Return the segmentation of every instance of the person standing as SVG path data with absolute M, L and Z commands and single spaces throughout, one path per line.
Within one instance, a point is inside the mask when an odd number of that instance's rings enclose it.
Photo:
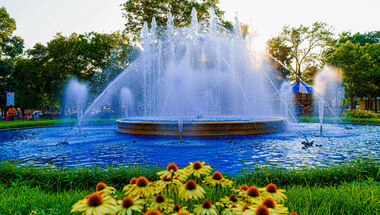
M 17 118 L 18 120 L 22 120 L 22 112 L 20 108 L 17 108 Z
M 17 112 L 15 108 L 11 105 L 9 109 L 8 110 L 8 119 L 11 120 L 15 120 L 15 116 Z

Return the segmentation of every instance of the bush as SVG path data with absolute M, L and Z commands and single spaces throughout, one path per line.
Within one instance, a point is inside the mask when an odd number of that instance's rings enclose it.
M 380 118 L 380 114 L 379 113 L 375 113 L 371 111 L 367 110 L 353 109 L 348 109 L 344 112 L 344 116 L 351 118 L 360 118 L 364 119 L 377 118 L 377 119 Z

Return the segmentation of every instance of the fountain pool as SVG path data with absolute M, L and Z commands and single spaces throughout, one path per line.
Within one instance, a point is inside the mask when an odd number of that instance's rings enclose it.
M 57 140 L 66 137 L 69 127 L 51 127 L 0 131 L 0 158 L 5 159 L 19 160 L 25 164 L 35 163 L 37 165 L 43 165 L 49 162 L 59 166 L 91 166 L 96 164 L 103 166 L 107 164 L 139 163 L 158 164 L 164 166 L 170 162 L 175 162 L 181 165 L 185 165 L 196 160 L 205 161 L 219 170 L 230 173 L 236 173 L 247 165 L 239 160 L 247 161 L 248 165 L 263 164 L 267 161 L 271 165 L 277 164 L 288 168 L 292 166 L 297 167 L 312 165 L 327 165 L 331 163 L 340 163 L 357 157 L 370 155 L 375 158 L 380 152 L 380 126 L 360 125 L 349 125 L 354 129 L 346 130 L 343 125 L 335 124 L 325 124 L 324 134 L 319 136 L 319 123 L 301 123 L 287 126 L 285 130 L 274 133 L 240 137 L 184 137 L 182 142 L 176 137 L 162 137 L 139 136 L 123 134 L 116 131 L 117 125 L 113 123 L 84 124 L 81 133 L 76 133 L 69 143 L 64 145 L 57 144 Z M 310 141 L 323 146 L 304 149 L 301 143 L 304 139 L 297 133 L 303 132 Z

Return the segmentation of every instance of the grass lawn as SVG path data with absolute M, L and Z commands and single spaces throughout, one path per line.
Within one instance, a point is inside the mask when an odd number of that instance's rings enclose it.
M 287 200 L 284 205 L 289 208 L 289 212 L 295 211 L 301 214 L 380 214 L 380 164 L 379 160 L 363 158 L 337 165 L 332 165 L 325 167 L 311 167 L 299 169 L 283 169 L 279 167 L 257 166 L 250 170 L 243 170 L 238 174 L 232 175 L 222 174 L 227 178 L 234 181 L 234 188 L 244 184 L 262 187 L 271 182 L 275 183 L 280 189 L 286 189 Z M 40 168 L 33 166 L 23 166 L 16 162 L 4 161 L 0 163 L 0 214 L 29 214 L 32 210 L 40 214 L 69 214 L 72 205 L 95 190 L 96 183 L 102 181 L 120 191 L 133 176 L 145 175 L 149 180 L 158 180 L 157 172 L 164 169 L 158 166 L 125 164 L 120 166 L 94 167 L 58 168 L 46 167 Z M 203 186 L 206 192 L 205 199 L 212 200 L 215 192 L 214 188 Z M 224 189 L 222 194 L 228 196 L 232 193 L 229 189 Z M 181 200 L 180 205 L 185 205 L 188 203 Z M 122 193 L 117 193 L 120 198 L 124 197 Z M 199 200 L 196 204 L 202 203 Z
M 345 118 L 341 118 L 341 121 L 345 123 L 352 123 L 367 124 L 380 125 L 380 118 L 353 118 L 343 117 Z M 300 122 L 319 122 L 319 117 L 301 117 L 299 118 Z M 336 118 L 328 117 L 324 117 L 323 121 L 328 123 L 331 122 L 333 123 L 338 122 L 340 121 Z
M 53 119 L 51 120 L 29 121 L 20 120 L 12 121 L 0 121 L 0 130 L 3 129 L 13 129 L 18 128 L 35 127 L 39 127 L 57 125 L 72 124 L 76 122 L 78 120 L 74 119 L 68 119 L 64 120 L 58 119 Z M 113 119 L 93 119 L 87 122 L 91 123 L 96 122 L 113 122 L 117 119 L 115 118 L 111 118 Z
M 64 122 L 61 120 L 49 120 L 31 121 L 25 121 L 23 120 L 19 121 L 15 120 L 17 121 L 0 121 L 0 129 L 7 129 L 16 128 L 35 127 L 44 126 L 48 126 Z

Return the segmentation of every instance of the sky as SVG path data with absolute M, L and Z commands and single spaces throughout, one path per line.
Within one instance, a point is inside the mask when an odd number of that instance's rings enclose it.
M 279 34 L 283 26 L 287 25 L 297 27 L 302 24 L 308 26 L 317 21 L 323 21 L 334 27 L 334 32 L 339 33 L 343 31 L 361 32 L 376 31 L 380 31 L 380 0 L 260 0 L 220 0 L 219 6 L 222 10 L 226 11 L 225 18 L 232 21 L 237 13 L 240 21 L 247 24 L 252 23 L 258 37 L 257 40 L 258 46 L 265 47 L 266 40 Z M 89 32 L 93 31 L 103 33 L 109 33 L 123 29 L 127 19 L 122 17 L 122 13 L 120 4 L 126 2 L 126 0 L 0 0 L 0 7 L 5 7 L 12 18 L 16 20 L 17 29 L 14 34 L 20 36 L 24 39 L 26 48 L 31 48 L 36 43 L 45 43 L 53 39 L 57 32 L 62 32 L 65 36 L 74 32 L 81 33 Z

